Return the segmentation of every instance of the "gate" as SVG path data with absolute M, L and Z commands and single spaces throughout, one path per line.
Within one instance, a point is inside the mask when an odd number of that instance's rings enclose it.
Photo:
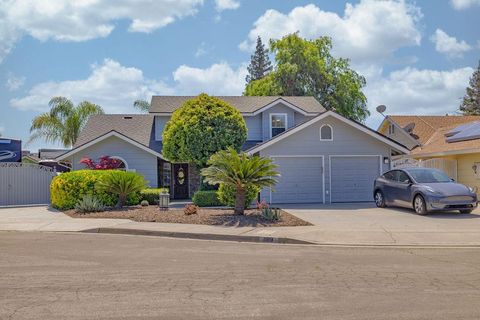
M 438 158 L 434 158 L 425 160 L 417 160 L 410 158 L 401 158 L 396 160 L 392 161 L 392 169 L 398 169 L 412 167 L 421 167 L 438 169 L 444 172 L 451 178 L 457 180 L 457 161 L 453 159 Z
M 30 205 L 43 204 L 50 204 L 50 185 L 52 178 L 57 174 L 52 168 L 35 164 L 17 163 L 0 163 L 0 206 Z

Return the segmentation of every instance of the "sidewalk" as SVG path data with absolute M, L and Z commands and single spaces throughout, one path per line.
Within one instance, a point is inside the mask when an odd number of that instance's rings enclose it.
M 300 227 L 229 227 L 200 225 L 136 222 L 124 219 L 102 219 L 72 218 L 58 211 L 45 207 L 25 207 L 21 208 L 0 208 L 0 231 L 26 231 L 71 232 L 87 231 L 92 232 L 157 235 L 202 239 L 245 241 L 297 243 L 301 242 L 326 245 L 338 245 L 355 246 L 360 245 L 393 246 L 480 246 L 480 230 L 456 230 L 451 232 L 435 230 L 417 231 L 401 230 L 389 230 L 376 228 L 344 229 L 331 228 L 327 225 Z

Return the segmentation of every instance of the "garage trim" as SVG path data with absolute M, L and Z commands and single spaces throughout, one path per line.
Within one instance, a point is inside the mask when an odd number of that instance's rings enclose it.
M 382 160 L 383 156 L 381 155 L 330 155 L 328 156 L 329 160 L 329 164 L 328 162 L 329 168 L 329 201 L 331 204 L 332 194 L 332 172 L 331 168 L 332 158 L 337 157 L 345 157 L 350 158 L 363 157 L 378 157 L 379 161 L 379 174 L 381 175 L 383 171 L 383 162 Z
M 272 159 L 277 158 L 322 158 L 322 203 L 325 204 L 325 159 L 324 155 L 271 155 L 268 157 Z M 272 202 L 272 188 L 269 188 L 269 198 L 271 204 Z

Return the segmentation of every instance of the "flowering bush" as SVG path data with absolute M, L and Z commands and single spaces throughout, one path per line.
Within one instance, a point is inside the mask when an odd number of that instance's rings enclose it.
M 80 160 L 80 164 L 81 163 L 87 166 L 87 168 L 94 170 L 110 170 L 119 168 L 122 163 L 122 161 L 118 159 L 112 158 L 109 156 L 103 156 L 99 158 L 97 162 L 96 162 L 90 158 L 85 157 Z

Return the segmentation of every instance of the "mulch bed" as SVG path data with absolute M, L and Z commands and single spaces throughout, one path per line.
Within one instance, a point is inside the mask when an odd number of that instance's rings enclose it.
M 282 210 L 279 221 L 270 221 L 263 218 L 260 211 L 255 209 L 249 209 L 245 210 L 245 215 L 235 215 L 232 209 L 223 209 L 199 208 L 197 214 L 189 215 L 185 215 L 183 209 L 170 209 L 167 211 L 160 211 L 157 206 L 149 206 L 145 207 L 137 206 L 133 206 L 120 209 L 109 209 L 103 212 L 90 213 L 84 214 L 78 213 L 73 210 L 64 211 L 66 214 L 74 218 L 105 218 L 128 219 L 139 222 L 181 223 L 188 224 L 217 225 L 221 226 L 244 227 L 267 227 L 290 226 L 309 226 L 311 224 L 292 215 Z

